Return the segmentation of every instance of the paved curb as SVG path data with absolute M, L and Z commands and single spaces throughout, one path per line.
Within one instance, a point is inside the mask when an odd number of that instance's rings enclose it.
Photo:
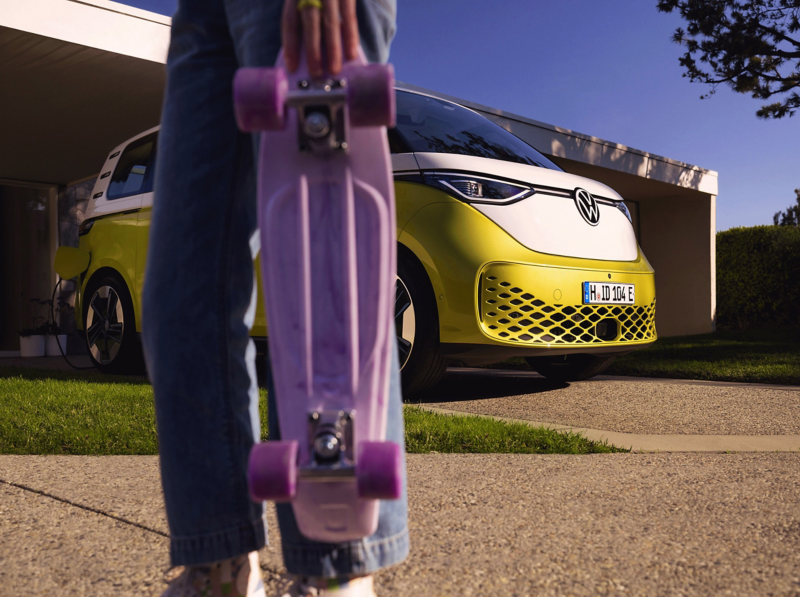
M 477 416 L 499 421 L 580 433 L 590 440 L 605 441 L 622 448 L 630 448 L 635 452 L 800 452 L 800 435 L 777 435 L 759 436 L 737 435 L 656 435 L 636 434 L 593 429 L 488 415 L 478 415 L 455 410 L 444 409 L 421 404 L 410 405 L 432 413 L 459 416 Z

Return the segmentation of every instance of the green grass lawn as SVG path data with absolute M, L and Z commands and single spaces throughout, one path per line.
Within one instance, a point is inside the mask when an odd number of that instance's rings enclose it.
M 158 454 L 152 387 L 144 378 L 106 376 L 4 367 L 0 367 L 0 454 L 69 454 L 73 455 Z M 467 416 L 448 416 L 426 412 L 414 407 L 405 407 L 407 447 L 408 453 L 560 453 L 579 454 L 624 451 L 604 443 L 591 441 L 579 435 Z M 266 392 L 261 390 L 262 438 L 267 436 Z
M 780 329 L 778 330 L 720 331 L 708 334 L 678 337 L 660 338 L 652 347 L 617 358 L 607 373 L 613 375 L 626 375 L 724 381 L 800 385 L 800 329 Z
M 617 448 L 604 442 L 589 441 L 579 434 L 570 432 L 560 432 L 541 427 L 533 427 L 520 423 L 507 423 L 476 416 L 455 416 L 428 412 L 416 407 L 408 406 L 404 410 L 405 420 L 407 452 L 412 453 L 525 453 L 575 454 L 625 452 L 630 450 Z

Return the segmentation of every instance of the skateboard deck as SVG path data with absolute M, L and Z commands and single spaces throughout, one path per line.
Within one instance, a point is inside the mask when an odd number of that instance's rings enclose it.
M 254 445 L 248 470 L 251 496 L 256 500 L 291 501 L 301 534 L 313 540 L 336 543 L 372 535 L 377 526 L 379 499 L 399 499 L 401 489 L 400 446 L 385 440 L 391 345 L 394 340 L 392 316 L 396 266 L 394 191 L 386 128 L 394 123 L 393 71 L 390 65 L 366 64 L 362 52 L 335 77 L 312 81 L 303 59 L 296 73 L 286 74 L 281 53 L 275 69 L 241 68 L 234 79 L 234 101 L 238 124 L 244 131 L 262 131 L 257 176 L 258 220 L 261 234 L 262 276 L 268 323 L 270 356 L 281 439 Z

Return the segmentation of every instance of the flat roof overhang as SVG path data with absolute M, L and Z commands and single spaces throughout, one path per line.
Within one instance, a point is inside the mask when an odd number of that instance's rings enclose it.
M 165 80 L 165 63 L 170 19 L 103 0 L 26 0 L 1 4 L 0 12 L 0 178 L 41 183 L 66 184 L 95 175 L 110 149 L 126 139 L 159 123 Z

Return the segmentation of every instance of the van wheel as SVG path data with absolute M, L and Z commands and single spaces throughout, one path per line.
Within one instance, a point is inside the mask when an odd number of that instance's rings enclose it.
M 615 357 L 605 357 L 586 354 L 571 354 L 546 357 L 529 357 L 525 359 L 533 370 L 550 380 L 566 382 L 584 380 L 600 374 L 606 370 L 614 361 Z
M 105 373 L 137 373 L 143 370 L 143 358 L 141 345 L 136 332 L 134 311 L 131 296 L 124 282 L 116 275 L 108 274 L 91 281 L 84 296 L 90 297 L 89 301 L 85 301 L 83 318 L 87 345 L 90 357 L 95 367 Z
M 400 362 L 403 392 L 405 396 L 430 389 L 440 382 L 446 372 L 447 360 L 441 353 L 439 343 L 439 333 L 438 314 L 432 288 L 423 267 L 413 259 L 401 252 L 398 256 L 398 277 L 396 287 L 395 316 L 395 324 Z

